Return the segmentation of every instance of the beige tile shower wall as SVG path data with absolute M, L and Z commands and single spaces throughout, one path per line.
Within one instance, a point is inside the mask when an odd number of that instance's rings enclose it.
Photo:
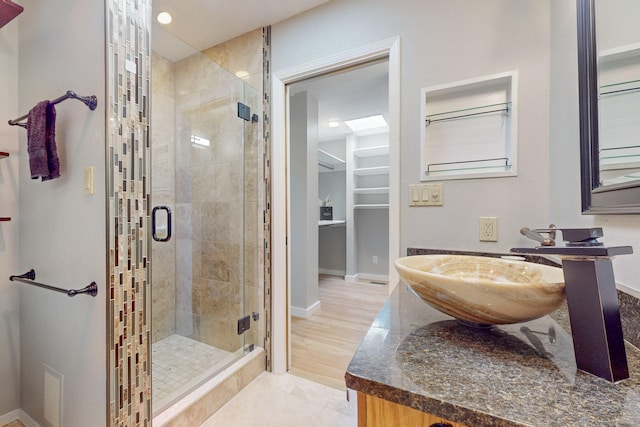
M 176 151 L 175 140 L 175 83 L 173 62 L 154 52 L 152 52 L 152 106 L 151 115 L 153 125 L 151 131 L 152 148 L 151 152 L 152 160 L 152 206 L 169 206 L 173 214 L 174 222 L 184 217 L 186 213 L 176 210 L 175 195 L 175 155 Z M 175 238 L 167 242 L 152 241 L 153 260 L 151 269 L 153 310 L 152 311 L 152 342 L 156 342 L 176 332 L 176 312 L 175 261 L 176 253 Z M 182 229 L 183 224 L 173 224 Z
M 150 63 L 150 42 L 151 0 L 124 1 L 120 0 L 108 0 L 106 4 L 107 112 L 108 222 L 109 274 L 108 311 L 109 335 L 108 354 L 110 370 L 108 377 L 109 407 L 109 418 L 111 426 L 147 426 L 151 420 L 151 367 L 150 362 L 151 308 L 148 265 L 149 217 L 150 192 L 149 181 L 150 159 L 150 135 L 149 106 L 151 70 Z
M 243 207 L 242 203 L 243 137 L 240 119 L 235 118 L 236 102 L 242 94 L 241 85 L 227 72 L 202 55 L 195 55 L 176 64 L 177 124 L 179 133 L 177 164 L 179 182 L 183 183 L 186 191 L 178 193 L 178 205 L 183 211 L 191 213 L 195 226 L 191 235 L 185 230 L 177 229 L 179 266 L 177 307 L 178 333 L 191 336 L 206 343 L 228 351 L 234 351 L 241 347 L 241 341 L 235 332 L 235 320 L 241 315 L 242 277 L 242 245 Z M 210 140 L 210 146 L 204 147 L 190 144 L 191 135 Z
M 245 279 L 245 308 L 242 315 L 252 314 L 255 310 L 261 316 L 259 321 L 252 321 L 252 328 L 245 333 L 246 343 L 263 346 L 265 333 L 264 292 L 264 194 L 264 141 L 263 137 L 264 125 L 263 91 L 264 49 L 263 29 L 260 28 L 204 51 L 205 55 L 213 59 L 234 74 L 239 71 L 246 71 L 249 75 L 243 79 L 247 86 L 244 92 L 245 97 L 244 102 L 252 108 L 252 114 L 258 114 L 259 123 L 244 122 L 245 142 L 245 214 L 244 237 L 245 250 L 244 257 Z
M 179 138 L 177 148 L 177 210 L 191 216 L 194 225 L 192 234 L 177 227 L 177 251 L 179 267 L 177 294 L 177 332 L 229 351 L 238 350 L 243 342 L 236 332 L 238 318 L 263 309 L 262 266 L 262 179 L 262 124 L 245 122 L 237 117 L 237 102 L 241 101 L 250 106 L 253 113 L 262 117 L 262 34 L 260 30 L 207 50 L 205 56 L 198 54 L 176 63 L 177 124 Z M 232 74 L 211 61 L 212 57 L 227 67 L 234 65 L 259 77 L 258 88 L 247 87 Z M 247 334 L 247 342 L 263 346 L 264 321 L 262 316 Z M 192 146 L 188 141 L 192 134 L 212 141 L 209 147 Z
M 264 53 L 265 43 L 263 36 L 264 29 L 260 28 L 208 49 L 203 53 L 234 74 L 243 70 L 249 74 L 242 80 L 250 87 L 245 92 L 245 102 L 259 118 L 259 122 L 255 124 L 245 122 L 245 193 L 245 252 L 244 256 L 246 305 L 245 314 L 251 314 L 254 310 L 260 314 L 260 321 L 252 323 L 251 329 L 245 333 L 247 344 L 264 345 L 265 327 L 264 298 L 264 224 L 265 195 L 264 178 L 264 127 L 263 88 Z
M 212 47 L 205 50 L 202 53 L 234 74 L 243 71 L 249 74 L 243 78 L 245 82 L 261 92 L 262 92 L 263 74 L 263 46 L 262 29 L 257 29 L 253 31 L 237 37 L 226 42 Z

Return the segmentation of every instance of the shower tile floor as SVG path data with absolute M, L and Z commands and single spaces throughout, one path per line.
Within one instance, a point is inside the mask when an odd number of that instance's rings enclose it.
M 153 404 L 154 410 L 164 407 L 207 378 L 232 363 L 236 358 L 235 354 L 180 335 L 172 335 L 152 344 L 152 372 Z

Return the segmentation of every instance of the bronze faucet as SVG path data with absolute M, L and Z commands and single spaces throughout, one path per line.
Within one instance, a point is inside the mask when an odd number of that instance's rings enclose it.
M 541 246 L 530 248 L 512 248 L 511 252 L 525 254 L 548 255 L 557 255 L 561 257 L 576 363 L 578 368 L 612 382 L 620 381 L 629 377 L 628 368 L 612 262 L 613 256 L 633 253 L 632 246 L 607 247 L 597 239 L 603 236 L 602 228 L 557 228 L 553 225 L 546 229 L 534 229 L 522 228 L 520 233 L 539 242 Z M 556 231 L 562 232 L 563 245 L 556 245 Z M 549 237 L 544 237 L 541 233 L 546 233 Z

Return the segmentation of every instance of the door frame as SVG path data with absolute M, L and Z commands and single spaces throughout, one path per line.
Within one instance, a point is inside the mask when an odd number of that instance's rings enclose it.
M 398 281 L 398 276 L 393 264 L 396 258 L 400 256 L 400 110 L 400 36 L 391 38 L 273 73 L 272 80 L 272 123 L 271 168 L 272 178 L 271 204 L 272 216 L 271 261 L 272 323 L 271 334 L 272 354 L 271 367 L 273 373 L 282 374 L 287 372 L 291 364 L 290 313 L 290 249 L 287 243 L 289 232 L 289 166 L 288 89 L 287 85 L 305 79 L 336 71 L 381 58 L 388 58 L 389 76 L 389 189 L 389 293 Z

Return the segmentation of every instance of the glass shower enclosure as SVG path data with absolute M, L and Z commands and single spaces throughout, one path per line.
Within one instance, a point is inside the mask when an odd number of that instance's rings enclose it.
M 259 159 L 260 123 L 258 111 L 261 107 L 261 92 L 216 63 L 204 53 L 186 49 L 178 56 L 165 54 L 155 40 L 184 44 L 166 32 L 156 37 L 161 29 L 154 27 L 154 46 L 152 60 L 151 138 L 153 237 L 151 248 L 152 336 L 152 363 L 153 413 L 158 413 L 253 349 L 253 345 L 259 345 L 260 284 L 258 271 L 259 257 Z

